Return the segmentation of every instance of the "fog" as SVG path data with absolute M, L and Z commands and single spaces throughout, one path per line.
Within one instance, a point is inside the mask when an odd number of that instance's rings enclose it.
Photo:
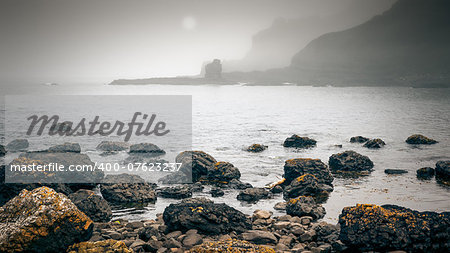
M 188 0 L 184 1 L 162 0 L 145 1 L 141 0 L 124 1 L 112 0 L 81 0 L 73 1 L 51 0 L 1 0 L 0 13 L 0 67 L 1 83 L 16 82 L 38 83 L 47 82 L 108 82 L 117 78 L 137 78 L 188 75 L 197 75 L 203 62 L 216 58 L 230 60 L 241 59 L 251 50 L 252 36 L 270 27 L 277 18 L 293 19 L 306 18 L 314 23 L 314 17 L 329 17 L 353 8 L 357 4 L 361 7 L 355 17 L 355 24 L 366 17 L 368 18 L 390 7 L 395 0 L 372 1 L 346 0 L 282 0 L 229 0 L 225 1 L 211 0 Z

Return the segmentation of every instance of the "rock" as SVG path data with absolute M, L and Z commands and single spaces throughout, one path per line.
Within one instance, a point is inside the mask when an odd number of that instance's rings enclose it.
M 275 194 L 277 194 L 283 192 L 283 188 L 279 185 L 276 185 L 271 188 L 270 189 L 271 192 Z
M 384 170 L 385 174 L 393 175 L 404 174 L 408 173 L 408 171 L 401 169 L 386 169 Z
M 6 151 L 4 146 L 2 145 L 0 145 L 0 157 L 1 157 L 5 156 L 7 152 Z
M 29 143 L 27 139 L 16 139 L 10 142 L 6 145 L 6 150 L 9 152 L 15 152 L 22 151 L 26 150 L 29 146 Z
M 364 143 L 368 141 L 370 139 L 362 136 L 353 136 L 355 137 L 351 137 L 350 140 L 351 143 Z
M 429 138 L 423 135 L 418 134 L 414 134 L 407 138 L 405 142 L 409 144 L 424 144 L 429 145 L 433 144 L 438 143 L 437 141 Z
M 252 188 L 253 186 L 249 183 L 245 183 L 237 179 L 232 179 L 228 184 L 228 186 L 229 188 L 243 190 L 248 188 Z
M 284 142 L 283 146 L 286 147 L 305 148 L 315 147 L 316 145 L 316 141 L 313 139 L 306 137 L 301 137 L 297 135 L 292 135 L 291 137 L 287 138 Z
M 339 234 L 339 230 L 338 226 L 325 222 L 320 222 L 320 223 L 313 227 L 319 240 L 328 243 L 332 243 L 338 240 Z
M 276 244 L 278 240 L 277 239 L 273 234 L 267 231 L 255 230 L 250 230 L 248 231 L 243 233 L 242 235 L 242 239 L 257 244 Z
M 301 196 L 311 196 L 317 199 L 322 199 L 330 193 L 328 191 L 334 188 L 324 187 L 324 185 L 318 183 L 318 181 L 316 177 L 310 174 L 305 174 L 299 177 L 298 177 L 285 187 L 283 193 L 283 197 L 287 200 L 291 198 L 295 198 Z
M 223 183 L 227 183 L 232 180 L 235 179 L 239 179 L 241 176 L 239 169 L 235 168 L 233 164 L 226 162 L 217 162 L 212 166 L 208 168 L 207 173 L 207 177 L 210 182 L 214 183 L 216 182 L 221 184 Z
M 267 149 L 269 147 L 261 144 L 253 144 L 247 148 L 246 151 L 251 152 L 252 152 L 256 153 L 261 152 Z
M 269 211 L 264 210 L 260 210 L 258 209 L 253 212 L 252 220 L 261 219 L 267 219 L 271 218 L 271 217 L 273 213 Z
M 113 175 L 107 175 L 100 186 L 100 190 L 103 196 L 108 202 L 116 204 L 139 203 L 154 203 L 157 198 L 154 188 L 154 184 L 146 183 L 143 179 L 136 175 L 131 175 L 123 173 L 125 174 Z
M 196 182 L 199 181 L 200 177 L 207 175 L 208 169 L 218 162 L 212 157 L 212 156 L 202 151 L 185 151 L 176 156 L 176 163 L 182 163 L 181 171 L 186 172 L 187 176 L 191 176 L 192 182 Z
M 353 173 L 361 173 L 368 172 L 372 171 L 373 166 L 373 162 L 366 156 L 360 154 L 354 151 L 346 151 L 342 153 L 334 154 L 329 158 L 329 162 L 330 170 L 334 173 L 344 173 L 348 172 Z
M 187 185 L 191 190 L 193 192 L 202 192 L 204 190 L 204 186 L 199 182 L 195 182 L 197 183 L 187 184 Z
M 450 183 L 450 160 L 445 160 L 447 161 L 438 161 L 436 164 L 435 175 L 436 173 L 436 179 L 437 179 L 444 182 L 445 183 Z
M 196 233 L 189 233 L 191 234 L 187 234 L 182 241 L 182 243 L 185 247 L 190 248 L 196 245 L 203 243 L 203 239 L 202 236 L 201 236 Z
M 208 235 L 213 234 L 225 234 L 233 231 L 237 233 L 243 232 L 251 228 L 251 222 L 243 213 L 225 204 L 205 203 L 178 203 L 176 204 L 171 204 L 164 210 L 163 217 L 165 224 L 168 228 L 169 231 L 174 231 L 178 230 L 182 231 L 186 231 L 190 229 L 196 229 L 200 232 Z
M 218 188 L 214 188 L 210 190 L 211 196 L 213 197 L 217 197 L 224 196 L 224 191 Z
M 73 143 L 65 142 L 64 144 L 58 145 L 53 146 L 48 149 L 48 152 L 68 152 L 79 153 L 81 152 L 81 148 L 79 144 L 77 143 Z
M 65 251 L 67 247 L 77 242 L 89 239 L 92 234 L 93 228 L 93 224 L 92 220 L 79 210 L 66 196 L 47 187 L 41 187 L 30 191 L 24 190 L 17 196 L 0 208 L 0 251 L 3 252 L 29 251 L 34 252 L 58 252 Z
M 83 212 L 90 218 L 95 222 L 106 222 L 110 221 L 112 217 L 112 213 L 111 208 L 105 199 L 100 196 L 96 195 L 93 191 L 85 189 L 81 189 L 76 192 L 69 195 L 69 199 Z
M 132 251 L 127 247 L 123 241 L 118 241 L 110 239 L 107 240 L 94 242 L 83 242 L 74 244 L 67 249 L 67 253 L 94 253 L 92 252 L 99 253 L 132 253 Z
M 130 150 L 129 153 L 142 153 L 154 155 L 158 155 L 157 156 L 165 154 L 166 152 L 158 147 L 157 145 L 150 143 L 141 143 L 137 144 L 134 144 L 130 146 Z
M 297 159 L 293 159 L 285 161 L 284 170 L 284 176 L 285 180 L 284 185 L 288 185 L 295 179 L 306 174 L 310 174 L 316 177 L 316 178 L 320 184 L 326 184 L 331 185 L 334 179 L 331 173 L 326 164 L 325 164 L 319 159 L 299 158 Z
M 380 206 L 363 204 L 359 204 L 355 206 L 345 207 L 339 217 L 339 222 L 341 229 L 339 239 L 349 247 L 349 252 L 357 250 L 360 251 L 377 251 L 381 252 L 390 250 L 401 249 L 410 252 L 446 252 L 450 246 L 450 234 L 447 232 L 450 225 L 450 213 L 420 212 L 394 205 L 386 205 Z
M 417 178 L 422 179 L 431 179 L 435 174 L 435 169 L 434 169 L 430 167 L 423 167 L 425 168 L 421 168 L 416 171 L 417 175 Z
M 287 205 L 287 202 L 278 202 L 280 203 L 276 203 L 274 207 L 275 210 L 285 210 Z
M 210 79 L 221 79 L 222 77 L 222 65 L 220 60 L 218 59 L 214 59 L 212 62 L 205 65 L 205 78 Z
M 368 141 L 363 145 L 363 146 L 370 149 L 377 149 L 382 147 L 386 145 L 384 141 L 380 139 L 372 139 Z
M 269 247 L 260 245 L 256 245 L 249 242 L 234 239 L 230 240 L 226 240 L 218 241 L 206 242 L 200 245 L 196 246 L 187 252 L 194 253 L 201 253 L 222 252 L 236 252 L 243 253 L 245 252 L 250 253 L 275 253 L 275 250 Z
M 261 199 L 268 199 L 272 197 L 272 193 L 263 188 L 247 188 L 247 189 L 240 191 L 238 195 L 237 194 L 237 199 L 243 201 L 252 202 L 256 202 L 260 200 Z
M 126 150 L 130 147 L 129 143 L 125 142 L 109 141 L 103 141 L 95 148 L 98 150 L 109 152 L 116 151 L 121 151 Z
M 291 199 L 287 202 L 286 211 L 287 214 L 300 217 L 305 216 L 309 216 L 316 220 L 324 217 L 326 212 L 324 208 L 320 205 L 316 204 L 316 203 L 312 197 L 302 196 L 299 197 L 294 199 Z
M 194 198 L 187 198 L 182 200 L 181 203 L 192 204 L 197 204 L 210 203 L 214 203 L 213 201 L 207 198 L 203 197 L 196 197 Z
M 188 186 L 184 185 L 177 185 L 179 186 L 167 187 L 166 187 L 158 189 L 157 188 L 158 196 L 165 198 L 168 198 L 179 199 L 192 197 L 192 191 Z

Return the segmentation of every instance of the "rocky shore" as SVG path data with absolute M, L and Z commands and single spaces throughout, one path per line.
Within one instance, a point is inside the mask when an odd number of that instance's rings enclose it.
M 5 166 L 1 165 L 0 200 L 0 252 L 251 252 L 441 252 L 447 252 L 450 248 L 450 212 L 420 212 L 403 207 L 392 205 L 379 206 L 368 203 L 345 207 L 341 213 L 337 224 L 331 224 L 321 220 L 327 212 L 322 205 L 334 189 L 333 183 L 336 177 L 357 177 L 370 175 L 374 165 L 370 158 L 353 151 L 349 150 L 331 155 L 327 164 L 318 159 L 300 158 L 286 160 L 283 169 L 284 175 L 281 181 L 262 188 L 241 181 L 241 171 L 230 162 L 220 161 L 202 151 L 186 151 L 179 154 L 175 161 L 190 165 L 180 169 L 193 183 L 162 187 L 148 182 L 134 174 L 107 175 L 96 173 L 90 176 L 101 177 L 101 183 L 65 184 L 34 183 L 30 184 L 6 184 L 4 176 Z M 21 154 L 13 163 L 29 163 L 48 162 L 52 159 L 64 162 L 92 163 L 87 155 L 81 154 L 79 146 L 70 142 L 50 148 L 44 152 L 30 152 Z M 179 199 L 156 215 L 156 219 L 129 221 L 122 219 L 113 219 L 112 205 L 143 205 L 154 202 L 159 198 Z M 249 215 L 214 199 L 230 189 L 237 191 L 237 199 L 250 205 L 262 199 L 282 196 L 285 201 L 277 204 L 274 209 L 281 210 L 286 214 L 276 215 L 267 210 L 257 210 Z M 435 168 L 421 168 L 416 171 L 419 180 L 430 180 L 434 175 L 439 183 L 448 184 L 450 176 L 450 161 L 438 161 Z M 293 135 L 284 142 L 285 148 L 314 148 L 316 141 L 310 138 Z M 163 150 L 152 144 L 140 143 L 129 150 L 136 153 L 163 154 Z M 130 146 L 123 143 L 102 142 L 97 149 L 107 152 L 128 150 Z M 369 142 L 381 144 L 381 140 L 356 136 L 349 141 L 364 144 Z M 192 198 L 194 192 L 202 192 L 206 187 L 210 190 L 211 198 Z M 262 152 L 268 147 L 262 144 L 255 144 L 248 148 L 248 152 Z M 24 141 L 14 143 L 20 147 L 16 149 L 2 149 L 3 154 L 25 148 Z M 387 169 L 385 173 L 396 174 L 401 170 Z M 161 179 L 165 182 L 177 180 L 171 176 Z

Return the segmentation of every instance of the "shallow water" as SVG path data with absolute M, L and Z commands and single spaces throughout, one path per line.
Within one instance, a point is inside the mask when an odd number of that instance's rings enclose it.
M 370 157 L 376 166 L 370 176 L 353 179 L 335 178 L 334 189 L 325 205 L 327 214 L 324 220 L 335 223 L 343 207 L 358 203 L 395 204 L 418 210 L 450 211 L 450 189 L 437 184 L 435 180 L 421 181 L 416 178 L 415 171 L 419 168 L 427 166 L 433 167 L 437 160 L 450 159 L 450 89 L 375 88 L 353 87 L 346 88 L 285 86 L 281 87 L 217 86 L 165 86 L 159 85 L 139 86 L 92 85 L 35 86 L 31 87 L 7 87 L 1 94 L 73 94 L 88 95 L 97 94 L 120 95 L 146 94 L 171 95 L 193 95 L 193 149 L 206 151 L 218 160 L 232 162 L 241 172 L 242 180 L 256 186 L 263 186 L 282 178 L 284 160 L 295 158 L 318 158 L 327 163 L 329 155 L 347 150 L 353 150 Z M 224 197 L 215 198 L 215 202 L 224 202 L 248 214 L 257 209 L 273 210 L 273 205 L 283 200 L 280 194 L 269 200 L 262 200 L 252 205 L 242 203 L 236 200 L 237 191 L 228 190 Z M 133 209 L 115 210 L 115 216 L 135 220 L 152 218 L 174 200 L 159 198 L 155 205 L 150 205 L 140 210 Z M 298 150 L 282 147 L 283 140 L 295 133 L 317 139 L 317 148 Z M 356 135 L 383 139 L 387 145 L 380 150 L 370 150 L 348 142 L 349 138 Z M 404 142 L 408 135 L 420 133 L 439 141 L 436 145 L 418 147 L 409 145 Z M 101 157 L 94 147 L 99 143 L 80 143 L 83 150 L 95 161 L 122 160 L 127 154 L 119 154 L 115 157 Z M 242 151 L 245 147 L 254 143 L 261 143 L 269 146 L 268 150 L 255 154 Z M 386 175 L 383 171 L 387 168 L 408 170 L 408 175 Z M 30 147 L 37 150 L 45 148 L 52 142 Z M 204 192 L 196 195 L 209 196 L 206 188 Z M 10 154 L 8 160 L 18 154 Z M 342 148 L 334 147 L 342 143 Z

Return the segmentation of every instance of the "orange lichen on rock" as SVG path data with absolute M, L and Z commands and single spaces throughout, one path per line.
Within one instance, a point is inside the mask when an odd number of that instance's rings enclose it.
M 249 252 L 258 253 L 275 253 L 275 250 L 269 247 L 265 246 L 256 245 L 252 243 L 246 241 L 233 239 L 217 241 L 210 242 L 206 242 L 200 245 L 196 246 L 187 252 L 194 253 L 241 253 Z
M 108 239 L 108 240 L 93 242 L 90 241 L 86 242 L 77 243 L 69 247 L 67 251 L 69 253 L 108 253 L 112 252 L 117 253 L 132 253 L 133 251 L 128 248 L 123 241 L 117 241 L 112 239 Z

